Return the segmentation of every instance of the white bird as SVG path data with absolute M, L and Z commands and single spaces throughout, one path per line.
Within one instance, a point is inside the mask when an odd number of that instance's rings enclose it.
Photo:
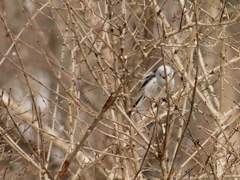
M 144 90 L 144 94 L 137 100 L 133 107 L 139 107 L 146 99 L 155 100 L 164 87 L 166 87 L 166 79 L 168 83 L 168 87 L 172 90 L 173 89 L 175 84 L 175 80 L 172 78 L 174 73 L 173 69 L 169 66 L 165 65 L 161 65 L 158 69 L 153 72 L 148 73 L 144 78 L 142 85 L 140 90 Z M 165 97 L 166 97 L 166 93 L 164 91 L 162 98 Z

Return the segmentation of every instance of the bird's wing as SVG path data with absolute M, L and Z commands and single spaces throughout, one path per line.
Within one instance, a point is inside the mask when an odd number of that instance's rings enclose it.
M 145 86 L 155 77 L 155 74 L 152 72 L 151 72 L 147 74 L 142 81 L 142 85 L 140 89 L 140 91 L 144 90 Z M 133 107 L 137 107 L 141 105 L 144 100 L 146 99 L 145 95 L 141 95 L 140 97 L 133 106 Z
M 147 74 L 144 78 L 142 82 L 142 86 L 141 86 L 140 90 L 143 90 L 147 83 L 148 84 L 152 79 L 153 77 L 154 79 L 155 75 L 153 72 L 151 72 Z
M 143 95 L 141 96 L 140 97 L 135 103 L 133 106 L 134 107 L 136 107 L 140 106 L 145 99 L 146 97 Z

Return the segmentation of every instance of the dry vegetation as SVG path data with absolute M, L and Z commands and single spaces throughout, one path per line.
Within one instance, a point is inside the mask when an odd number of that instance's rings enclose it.
M 240 179 L 240 173 L 240 78 L 240 41 L 240 2 L 236 0 L 198 0 L 192 1 L 182 0 L 53 0 L 2 0 L 0 10 L 1 21 L 0 30 L 0 88 L 1 93 L 0 110 L 0 147 L 1 151 L 0 162 L 0 179 L 156 179 Z M 141 80 L 145 73 L 162 64 L 170 65 L 175 71 L 174 77 L 176 82 L 174 92 L 169 92 L 166 101 L 153 102 L 152 107 L 143 113 L 131 107 L 137 99 Z

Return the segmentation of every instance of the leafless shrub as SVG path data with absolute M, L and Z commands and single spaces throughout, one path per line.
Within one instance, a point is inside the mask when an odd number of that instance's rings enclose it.
M 207 179 L 240 178 L 239 128 L 240 86 L 239 79 L 239 38 L 240 5 L 238 1 L 186 1 L 129 0 L 94 0 L 50 1 L 10 0 L 1 2 L 1 40 L 0 47 L 1 57 L 0 61 L 1 75 L 1 142 L 0 147 L 1 151 L 0 178 L 23 179 L 153 179 Z M 174 68 L 176 85 L 173 93 L 169 91 L 166 101 L 156 101 L 143 113 L 132 107 L 139 96 L 139 89 L 143 75 L 162 64 L 167 64 Z

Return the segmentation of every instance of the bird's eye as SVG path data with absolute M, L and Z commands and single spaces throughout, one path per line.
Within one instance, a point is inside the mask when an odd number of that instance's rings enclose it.
M 159 75 L 164 79 L 165 79 L 165 75 L 164 77 L 160 72 Z

